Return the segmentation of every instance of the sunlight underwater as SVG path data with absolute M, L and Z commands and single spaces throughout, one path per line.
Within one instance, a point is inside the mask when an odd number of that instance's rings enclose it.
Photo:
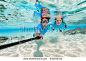
M 59 11 L 63 11 L 63 10 L 67 12 L 67 17 L 65 19 L 67 24 L 69 28 L 68 27 L 67 31 L 61 32 L 63 33 L 54 31 L 52 32 L 48 32 L 44 35 L 43 40 L 39 41 L 35 40 L 33 41 L 27 42 L 23 44 L 18 45 L 1 50 L 0 51 L 0 57 L 86 57 L 86 30 L 85 26 L 86 22 L 86 14 L 85 16 L 86 12 L 86 2 L 85 0 L 79 1 L 81 0 L 76 0 L 75 2 L 72 0 L 65 1 L 61 0 L 60 2 L 60 0 L 56 0 L 52 2 L 52 0 L 41 0 L 40 2 L 42 5 L 47 7 L 51 9 L 51 11 L 55 11 L 58 10 L 57 7 L 58 9 L 59 7 Z M 15 0 L 9 1 L 11 0 L 6 0 L 4 1 L 0 1 L 1 2 L 0 4 L 0 8 L 3 8 L 1 9 L 0 10 L 0 36 L 5 36 L 9 38 L 10 39 L 5 40 L 5 41 L 0 43 L 0 45 L 3 45 L 19 41 L 30 38 L 34 37 L 32 36 L 34 32 L 22 32 L 21 34 L 20 29 L 20 28 L 25 26 L 28 27 L 32 27 L 37 26 L 40 22 L 35 23 L 33 19 L 33 15 L 34 11 L 38 10 L 34 7 L 35 1 L 33 0 L 28 0 L 30 1 L 24 0 Z M 26 8 L 22 7 L 23 4 Z M 47 2 L 46 5 L 43 3 Z M 55 2 L 59 2 L 58 4 Z M 59 4 L 64 3 L 61 5 Z M 37 20 L 40 19 L 39 17 Z M 4 30 L 9 29 L 6 31 Z M 28 9 L 29 8 L 31 9 Z

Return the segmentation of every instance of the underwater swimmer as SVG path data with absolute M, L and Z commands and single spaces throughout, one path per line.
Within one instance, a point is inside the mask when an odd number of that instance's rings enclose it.
M 68 28 L 66 24 L 65 21 L 64 19 L 63 21 L 63 15 L 62 17 L 61 12 L 59 12 L 57 16 L 58 17 L 62 19 L 62 23 L 64 23 L 65 24 L 65 28 Z M 55 19 L 56 21 L 56 18 Z
M 55 20 L 56 21 L 49 25 L 52 26 L 53 30 L 55 29 L 59 29 L 61 33 L 63 29 L 61 28 L 65 28 L 65 22 L 64 24 L 62 16 L 57 16 L 55 19 Z
M 49 14 L 49 9 L 45 7 L 44 7 L 38 3 L 38 0 L 36 0 L 35 6 L 39 9 L 37 10 L 38 12 L 35 11 L 34 14 L 34 16 L 40 16 L 41 18 L 42 14 L 43 13 Z
M 42 19 L 41 17 L 41 23 L 35 28 L 35 32 L 34 36 L 37 36 L 42 37 L 38 40 L 42 40 L 43 38 L 43 36 L 47 31 L 49 27 L 48 22 L 49 24 L 49 19 L 51 19 L 47 17 L 43 17 Z

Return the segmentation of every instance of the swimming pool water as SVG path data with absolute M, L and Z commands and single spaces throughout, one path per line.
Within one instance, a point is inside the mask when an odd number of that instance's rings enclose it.
M 86 34 L 82 34 L 78 33 L 80 34 L 68 35 L 63 35 L 62 33 L 53 31 L 53 32 L 51 31 L 49 32 L 47 32 L 44 36 L 42 41 L 35 41 L 35 40 L 33 41 L 18 45 L 11 47 L 6 49 L 0 50 L 0 56 L 9 57 L 86 57 Z M 5 7 L 4 9 L 0 9 L 0 37 L 3 36 L 10 38 L 5 42 L 4 43 L 0 43 L 0 45 L 4 45 L 10 43 L 11 43 L 22 40 L 30 38 L 34 37 L 33 36 L 34 31 L 31 32 L 27 31 L 27 29 L 36 27 L 40 22 L 40 18 L 38 17 L 33 17 L 34 10 L 35 11 L 37 11 L 37 8 L 33 5 L 35 5 L 35 0 L 7 0 L 3 1 L 0 1 L 0 6 L 4 6 Z M 52 12 L 55 11 L 64 11 L 66 12 L 66 16 L 65 21 L 68 27 L 66 30 L 66 31 L 69 30 L 74 29 L 78 27 L 81 28 L 85 28 L 86 26 L 86 1 L 84 0 L 53 0 L 40 0 L 39 3 L 45 7 L 48 7 L 50 10 L 51 15 L 49 15 L 53 18 L 55 18 L 55 13 Z M 52 21 L 51 22 L 52 24 Z

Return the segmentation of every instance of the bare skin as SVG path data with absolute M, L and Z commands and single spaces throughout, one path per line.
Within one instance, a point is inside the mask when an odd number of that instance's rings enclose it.
M 36 33 L 36 38 L 38 36 L 42 38 L 38 39 L 36 40 L 42 40 L 43 39 L 43 35 L 40 33 Z
M 38 31 L 36 31 L 36 36 L 42 37 L 39 39 L 37 40 L 42 40 L 43 39 L 43 35 Z M 42 25 L 44 28 L 47 27 L 48 23 L 42 23 Z M 47 21 L 47 19 L 45 18 L 41 21 Z
M 36 31 L 36 36 L 42 37 L 39 39 L 37 40 L 42 40 L 43 39 L 43 35 L 38 31 Z M 48 23 L 42 23 L 42 25 L 44 28 L 47 27 Z M 48 21 L 45 17 L 42 21 Z
M 60 16 L 56 18 L 56 23 L 58 26 L 62 23 L 62 19 L 61 18 L 63 17 Z M 58 21 L 57 22 L 57 20 L 58 20 Z
M 47 8 L 42 8 L 42 16 L 43 20 L 41 21 L 46 21 L 48 20 L 44 17 L 48 17 L 48 12 L 49 12 Z M 42 40 L 43 38 L 43 34 L 42 34 L 38 31 L 36 31 L 36 36 L 42 37 L 41 38 L 37 40 Z M 44 28 L 47 27 L 48 23 L 42 23 L 42 25 Z M 38 0 L 36 0 L 37 5 L 38 4 Z

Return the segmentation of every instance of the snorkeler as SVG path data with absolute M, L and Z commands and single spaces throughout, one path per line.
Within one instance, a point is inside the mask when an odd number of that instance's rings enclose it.
M 49 24 L 49 19 L 51 18 L 48 17 L 43 17 L 42 19 L 41 17 L 41 22 L 35 29 L 35 34 L 32 36 L 40 36 L 42 38 L 40 39 L 39 40 L 43 39 L 43 36 L 47 31 L 49 27 L 48 22 Z
M 52 26 L 53 30 L 57 29 L 61 32 L 63 32 L 61 31 L 65 29 L 65 23 L 63 21 L 63 17 L 62 16 L 58 16 L 55 18 L 55 22 L 49 25 Z
M 43 14 L 44 13 L 47 15 L 51 14 L 49 13 L 49 9 L 45 7 L 44 7 L 38 3 L 38 0 L 36 0 L 36 1 L 35 5 L 38 10 L 34 12 L 34 16 L 40 16 L 40 18 Z
M 62 12 L 58 12 L 57 18 L 58 17 L 62 18 L 63 21 L 61 21 L 65 24 L 65 28 L 68 28 L 65 22 L 65 20 L 63 20 L 65 16 L 61 16 L 63 15 Z

